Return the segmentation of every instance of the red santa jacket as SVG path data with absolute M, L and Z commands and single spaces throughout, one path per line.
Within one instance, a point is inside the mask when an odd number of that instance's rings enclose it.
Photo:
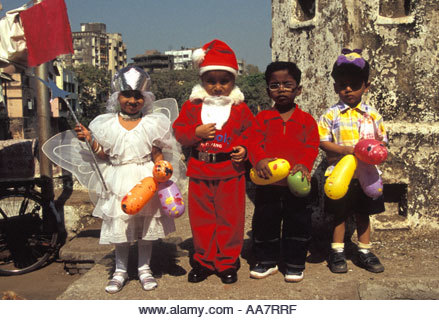
M 174 122 L 173 127 L 176 139 L 184 146 L 189 147 L 191 146 L 199 151 L 213 153 L 227 153 L 233 151 L 233 147 L 241 145 L 246 148 L 249 159 L 254 166 L 261 160 L 266 157 L 261 145 L 263 137 L 257 129 L 257 123 L 255 118 L 246 104 L 242 102 L 231 107 L 230 116 L 223 126 L 221 130 L 216 130 L 215 138 L 210 140 L 201 139 L 195 135 L 195 131 L 196 127 L 203 124 L 201 118 L 202 102 L 198 103 L 194 103 L 188 100 L 183 105 L 178 117 Z M 221 179 L 225 179 L 239 176 L 245 173 L 244 163 L 236 164 L 230 160 L 214 163 L 208 163 L 199 160 L 191 156 L 188 162 L 187 176 L 195 178 L 211 180 Z
M 268 157 L 273 157 L 282 158 L 288 160 L 292 168 L 297 164 L 303 164 L 311 171 L 315 160 L 318 154 L 318 149 L 320 141 L 317 124 L 313 117 L 308 113 L 303 111 L 296 105 L 295 109 L 288 120 L 284 122 L 279 113 L 276 109 L 267 110 L 259 112 L 256 117 L 259 125 L 259 129 L 264 136 L 263 147 Z

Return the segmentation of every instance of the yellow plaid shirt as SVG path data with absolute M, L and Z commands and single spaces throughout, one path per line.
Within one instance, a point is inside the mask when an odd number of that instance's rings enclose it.
M 388 140 L 382 117 L 375 109 L 364 103 L 361 103 L 354 108 L 351 108 L 343 103 L 339 102 L 326 110 L 324 114 L 319 118 L 318 127 L 320 137 L 320 141 L 328 141 L 345 146 L 355 146 L 360 139 L 360 122 L 366 113 L 372 118 L 378 131 L 378 135 L 382 136 L 385 143 L 388 143 Z
M 340 101 L 339 103 L 327 109 L 324 114 L 320 118 L 318 124 L 318 129 L 320 137 L 320 141 L 328 141 L 345 146 L 355 146 L 360 139 L 360 127 L 361 119 L 367 114 L 372 118 L 378 135 L 382 137 L 382 141 L 388 144 L 388 140 L 382 117 L 375 109 L 366 104 L 362 103 L 358 104 L 355 108 L 351 108 Z M 335 165 L 330 165 L 325 172 L 325 176 L 328 176 L 332 171 Z

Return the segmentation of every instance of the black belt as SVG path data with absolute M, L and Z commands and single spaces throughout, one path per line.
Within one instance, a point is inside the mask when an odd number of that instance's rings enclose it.
M 196 149 L 192 149 L 191 152 L 191 156 L 201 161 L 203 161 L 209 163 L 216 163 L 231 160 L 231 152 L 227 153 L 215 153 L 203 152 Z

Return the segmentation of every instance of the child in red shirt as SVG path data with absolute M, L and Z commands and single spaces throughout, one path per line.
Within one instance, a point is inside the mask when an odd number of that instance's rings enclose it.
M 311 213 L 307 206 L 310 197 L 300 198 L 295 196 L 290 192 L 285 179 L 277 183 L 263 186 L 257 186 L 255 198 L 255 208 L 253 220 L 252 245 L 253 253 L 257 261 L 256 265 L 251 267 L 250 278 L 261 279 L 278 272 L 278 264 L 282 259 L 285 264 L 285 282 L 300 282 L 303 278 L 303 273 L 308 247 L 311 237 Z M 287 159 L 292 167 L 291 173 L 301 172 L 303 177 L 310 182 L 311 177 L 310 173 L 318 153 L 319 137 L 316 120 L 309 114 L 301 110 L 294 101 L 297 96 L 301 94 L 302 86 L 300 86 L 301 72 L 293 62 L 273 62 L 266 68 L 265 77 L 268 86 L 267 92 L 274 102 L 274 107 L 269 110 L 261 111 L 256 117 L 264 138 L 263 147 L 268 157 Z M 265 177 L 266 162 L 273 159 L 265 159 L 259 165 L 258 176 Z
M 249 154 L 251 162 L 255 164 L 265 157 L 263 150 L 258 147 L 258 141 L 254 129 L 257 125 L 254 117 L 244 100 L 244 96 L 235 83 L 238 67 L 234 52 L 227 44 L 219 40 L 214 40 L 193 52 L 193 60 L 200 68 L 201 85 L 194 86 L 189 100 L 185 102 L 178 117 L 173 125 L 176 138 L 183 146 L 191 147 L 191 154 L 188 161 L 189 190 L 188 199 L 189 215 L 194 245 L 193 268 L 188 275 L 188 282 L 200 282 L 216 271 L 223 283 L 229 284 L 237 281 L 237 270 L 239 266 L 239 256 L 242 249 L 244 234 L 245 198 L 245 170 L 244 161 Z

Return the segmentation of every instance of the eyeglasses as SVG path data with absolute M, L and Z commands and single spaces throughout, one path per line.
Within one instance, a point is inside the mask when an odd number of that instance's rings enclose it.
M 297 89 L 297 86 L 294 86 L 294 84 L 290 82 L 284 82 L 280 83 L 274 82 L 275 83 L 271 83 L 268 85 L 268 89 L 271 91 L 276 91 L 280 90 L 281 86 L 282 86 L 285 91 L 293 91 Z

